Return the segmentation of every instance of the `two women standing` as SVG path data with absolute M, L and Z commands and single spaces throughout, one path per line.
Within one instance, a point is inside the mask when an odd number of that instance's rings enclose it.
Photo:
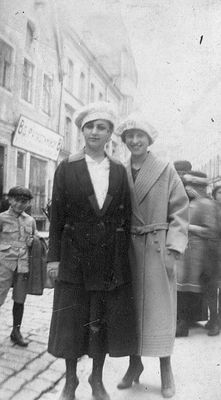
M 77 126 L 81 128 L 85 139 L 85 149 L 79 154 L 71 157 L 60 164 L 55 174 L 52 204 L 49 251 L 49 265 L 52 275 L 57 279 L 55 288 L 53 312 L 49 341 L 49 353 L 66 359 L 66 382 L 60 400 L 73 400 L 78 383 L 76 368 L 78 357 L 87 354 L 93 358 L 93 369 L 89 380 L 95 400 L 105 400 L 109 399 L 102 380 L 102 372 L 106 352 L 113 356 L 121 356 L 130 355 L 130 364 L 126 374 L 118 386 L 121 389 L 131 386 L 134 381 L 138 381 L 143 368 L 141 356 L 160 356 L 162 391 L 163 397 L 172 397 L 175 391 L 170 361 L 175 336 L 176 318 L 176 260 L 185 249 L 187 241 L 188 201 L 182 184 L 176 172 L 168 163 L 159 160 L 147 149 L 156 137 L 156 132 L 139 114 L 133 115 L 121 124 L 118 130 L 131 153 L 131 160 L 127 168 L 128 180 L 123 166 L 109 158 L 104 151 L 105 144 L 110 138 L 114 123 L 113 117 L 108 104 L 103 108 L 98 104 L 82 109 L 76 119 Z M 131 284 L 131 271 L 136 309 L 135 314 Z M 129 255 L 131 270 L 128 261 L 129 235 L 131 231 Z M 132 207 L 132 220 L 128 179 L 131 193 Z

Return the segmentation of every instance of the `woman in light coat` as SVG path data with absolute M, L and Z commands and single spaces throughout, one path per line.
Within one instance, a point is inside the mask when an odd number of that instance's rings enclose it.
M 147 149 L 154 141 L 157 135 L 155 130 L 140 113 L 133 113 L 124 121 L 120 125 L 117 132 L 122 138 L 131 153 L 131 158 L 127 168 L 128 177 L 131 194 L 132 206 L 131 244 L 129 253 L 133 278 L 133 285 L 138 317 L 139 342 L 136 354 L 131 354 L 129 367 L 126 374 L 118 385 L 119 390 L 130 387 L 133 382 L 138 382 L 143 368 L 141 356 L 160 357 L 161 381 L 161 392 L 164 397 L 172 397 L 175 392 L 175 388 L 170 359 L 173 349 L 176 325 L 176 261 L 185 250 L 187 243 L 188 221 L 188 199 L 181 181 L 176 171 L 168 162 L 159 159 Z

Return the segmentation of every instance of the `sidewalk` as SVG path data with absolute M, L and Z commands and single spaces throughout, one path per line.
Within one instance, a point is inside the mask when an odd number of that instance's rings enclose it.
M 64 375 L 65 369 L 64 360 L 57 359 L 47 353 L 47 344 L 52 304 L 53 290 L 46 289 L 43 296 L 28 296 L 25 307 L 24 318 L 22 326 L 22 334 L 30 341 L 28 348 L 21 348 L 13 344 L 10 340 L 10 334 L 12 327 L 12 302 L 10 293 L 5 303 L 0 310 L 0 400 L 57 400 L 64 383 Z M 174 400 L 221 400 L 221 336 L 208 337 L 202 325 L 191 329 L 189 337 L 176 339 L 174 354 L 172 359 L 177 391 Z M 128 358 L 115 359 L 107 357 L 104 372 L 104 380 L 106 388 L 110 395 L 112 400 L 162 400 L 160 389 L 159 360 L 155 358 L 143 358 L 145 369 L 140 379 L 141 385 L 134 385 L 131 389 L 120 391 L 115 387 L 127 369 Z M 76 400 L 91 400 L 91 390 L 87 380 L 91 370 L 91 360 L 85 357 L 78 362 L 78 372 L 80 383 L 76 391 Z

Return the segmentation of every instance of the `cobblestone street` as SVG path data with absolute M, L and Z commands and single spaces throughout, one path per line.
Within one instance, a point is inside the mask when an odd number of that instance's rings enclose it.
M 12 327 L 12 302 L 10 293 L 0 313 L 0 400 L 57 400 L 64 383 L 64 360 L 56 359 L 47 352 L 47 344 L 52 302 L 53 290 L 46 289 L 43 296 L 28 296 L 26 303 L 22 328 L 22 332 L 25 338 L 29 340 L 29 346 L 25 348 L 19 348 L 10 341 L 10 334 Z M 208 337 L 202 325 L 191 329 L 189 337 L 176 339 L 175 349 L 173 359 L 173 366 L 177 391 L 174 400 L 221 400 L 221 336 Z M 132 389 L 120 391 L 115 387 L 127 368 L 127 358 L 113 359 L 107 358 L 105 363 L 104 378 L 105 385 L 111 396 L 111 400 L 153 400 L 162 399 L 160 392 L 159 363 L 157 358 L 143 358 L 145 370 L 140 379 L 141 385 L 134 385 Z M 80 383 L 76 391 L 76 400 L 91 400 L 91 391 L 87 381 L 91 368 L 91 361 L 85 356 L 78 364 L 78 372 Z

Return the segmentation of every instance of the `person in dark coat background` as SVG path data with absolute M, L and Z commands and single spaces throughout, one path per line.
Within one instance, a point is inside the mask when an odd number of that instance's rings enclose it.
M 215 214 L 216 220 L 217 240 L 213 242 L 215 247 L 212 252 L 208 265 L 208 271 L 210 279 L 208 289 L 209 294 L 208 299 L 208 303 L 210 315 L 210 318 L 205 327 L 208 331 L 208 336 L 217 336 L 220 332 L 220 300 L 221 278 L 221 222 L 221 185 L 218 185 L 213 188 L 212 192 L 212 196 L 214 200 Z M 217 292 L 219 288 L 219 293 Z
M 129 254 L 132 272 L 138 331 L 138 344 L 136 354 L 130 354 L 128 370 L 118 385 L 118 389 L 125 389 L 132 386 L 133 382 L 138 382 L 144 367 L 140 356 L 149 357 L 158 357 L 160 362 L 161 392 L 163 397 L 168 398 L 175 395 L 175 385 L 172 371 L 171 360 L 175 339 L 176 319 L 176 270 L 177 264 L 187 245 L 188 221 L 188 212 L 189 202 L 183 186 L 177 173 L 168 161 L 162 160 L 149 150 L 158 135 L 156 130 L 149 123 L 141 112 L 137 111 L 129 115 L 125 120 L 121 122 L 116 132 L 122 139 L 131 153 L 127 166 L 127 171 L 132 203 L 132 209 L 131 238 Z
M 128 258 L 128 250 L 131 210 L 128 182 L 125 169 L 120 163 L 112 160 L 104 151 L 104 146 L 110 139 L 114 126 L 115 116 L 109 103 L 100 102 L 86 106 L 76 114 L 75 123 L 82 130 L 85 141 L 85 148 L 79 153 L 61 162 L 55 173 L 51 209 L 48 261 L 48 273 L 55 279 L 54 303 L 49 338 L 48 351 L 55 356 L 64 358 L 66 362 L 66 381 L 60 399 L 71 400 L 75 398 L 75 391 L 78 385 L 78 379 L 76 373 L 77 359 L 85 354 L 93 358 L 92 373 L 89 380 L 95 400 L 105 400 L 109 399 L 102 380 L 102 373 L 106 353 L 117 358 L 134 353 L 136 346 L 136 332 L 131 283 L 131 275 Z
M 217 238 L 216 225 L 216 218 L 215 209 L 212 201 L 207 194 L 207 189 L 208 181 L 207 176 L 203 172 L 190 170 L 187 174 L 183 174 L 183 180 L 190 202 L 190 214 L 189 237 L 188 246 L 185 252 L 183 261 L 178 269 L 177 285 L 178 291 L 178 301 L 177 318 L 178 320 L 176 333 L 176 337 L 187 336 L 192 323 L 198 321 L 202 321 L 207 319 L 207 298 L 210 302 L 210 291 L 209 289 L 211 281 L 210 277 L 211 271 L 211 259 L 214 259 L 215 253 L 213 251 L 217 249 L 216 242 Z

